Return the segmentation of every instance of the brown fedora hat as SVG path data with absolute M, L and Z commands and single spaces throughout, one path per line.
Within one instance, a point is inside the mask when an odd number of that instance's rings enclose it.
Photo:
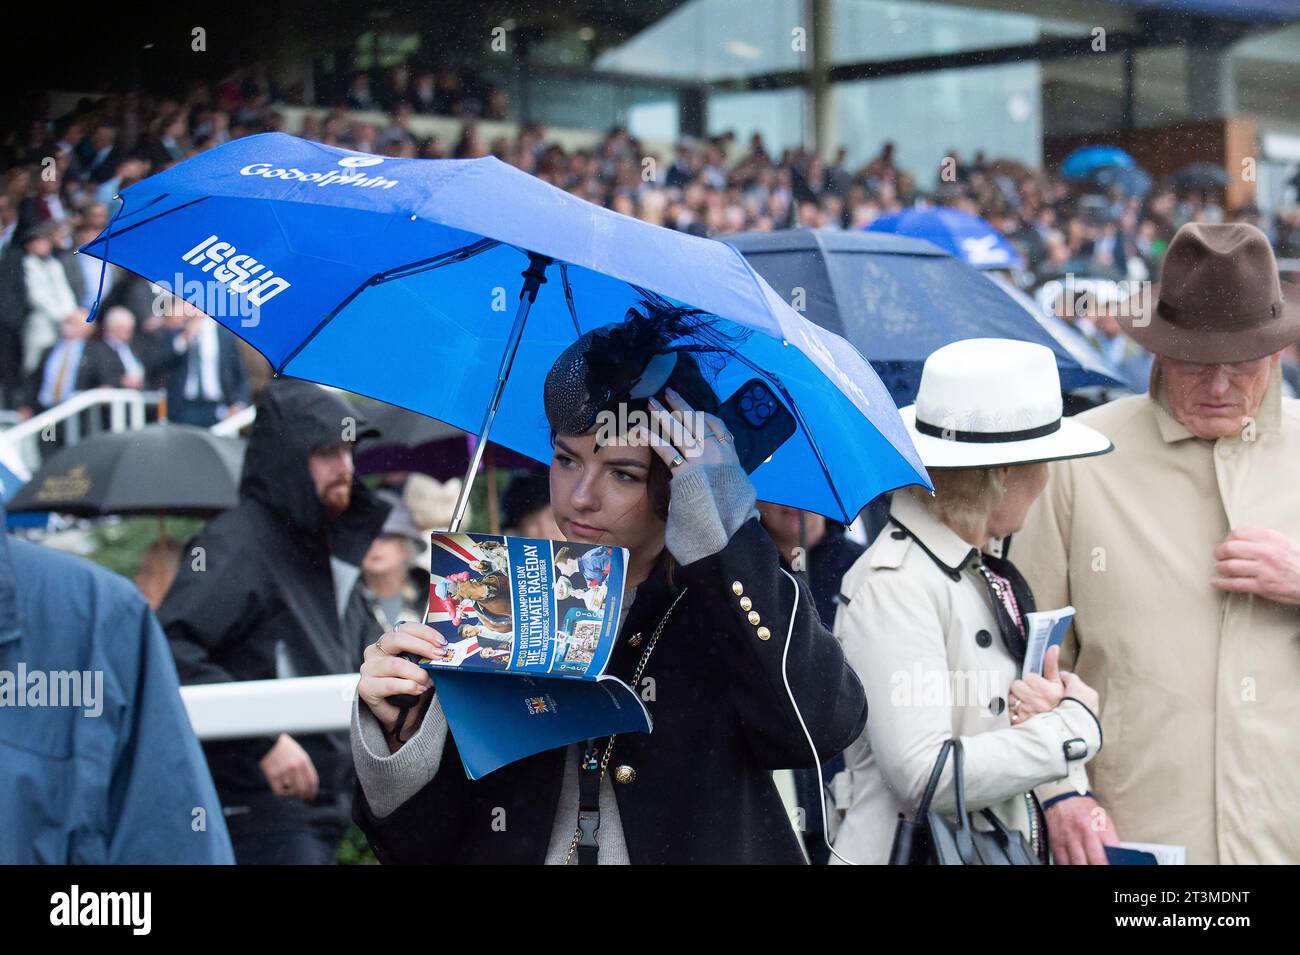
M 1281 282 L 1274 254 L 1264 232 L 1247 223 L 1209 224 L 1189 223 L 1179 228 L 1164 258 L 1158 296 L 1153 308 L 1150 295 L 1134 295 L 1117 319 L 1128 335 L 1153 353 L 1180 360 L 1209 364 L 1247 361 L 1262 358 L 1300 341 L 1300 286 Z

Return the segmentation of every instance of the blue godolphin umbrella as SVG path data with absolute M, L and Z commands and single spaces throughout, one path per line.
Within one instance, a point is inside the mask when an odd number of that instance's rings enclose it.
M 104 233 L 81 249 L 161 284 L 222 323 L 262 353 L 277 373 L 335 386 L 431 416 L 480 437 L 469 471 L 475 474 L 487 438 L 545 463 L 552 454 L 542 402 L 544 376 L 559 353 L 582 333 L 622 318 L 637 301 L 649 295 L 714 314 L 722 332 L 749 333 L 719 372 L 713 386 L 724 399 L 751 377 L 764 377 L 798 420 L 798 431 L 753 476 L 759 497 L 848 521 L 872 498 L 899 485 L 930 484 L 888 394 L 864 358 L 847 341 L 801 318 L 728 244 L 669 231 L 590 204 L 498 160 L 411 160 L 371 156 L 275 133 L 241 137 L 124 189 L 122 210 Z M 468 495 L 468 480 L 451 526 L 457 529 Z
M 1022 264 L 1021 256 L 1012 244 L 986 220 L 961 210 L 945 207 L 912 208 L 878 218 L 867 227 L 867 231 L 891 233 L 928 241 L 980 270 L 1017 268 Z

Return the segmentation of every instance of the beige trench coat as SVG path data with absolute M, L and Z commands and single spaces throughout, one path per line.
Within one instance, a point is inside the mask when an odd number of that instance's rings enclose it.
M 1080 702 L 1066 699 L 1057 709 L 1012 726 L 1006 703 L 1011 683 L 1020 677 L 1020 665 L 1004 647 L 988 590 L 977 570 L 978 553 L 904 489 L 893 494 L 890 515 L 915 535 L 924 547 L 889 524 L 847 573 L 840 589 L 849 602 L 838 609 L 833 631 L 866 689 L 869 704 L 867 730 L 845 753 L 846 769 L 831 782 L 840 820 L 832 841 L 836 851 L 853 863 L 887 863 L 899 812 L 913 816 L 944 740 L 957 736 L 963 740 L 966 807 L 986 829 L 977 811 L 990 807 L 1003 822 L 1030 837 L 1029 791 L 1044 781 L 1072 777 L 1080 792 L 1088 786 L 1082 767 L 1102 747 L 1098 719 Z M 955 811 L 951 758 L 940 780 L 932 808 L 950 815 Z M 1087 745 L 1067 762 L 1065 743 L 1078 739 Z
M 1211 441 L 1196 438 L 1174 419 L 1162 401 L 1157 367 L 1148 394 L 1126 398 L 1079 415 L 1078 419 L 1111 438 L 1116 451 L 1102 457 L 1052 464 L 1049 487 L 1032 509 L 1025 530 L 1013 538 L 1009 554 L 1045 606 L 1073 603 L 1078 613 L 1061 659 L 1100 693 L 1105 749 L 1088 769 L 1099 801 L 1110 813 L 1121 840 L 1186 845 L 1189 863 L 1300 863 L 1300 609 L 1244 594 L 1226 594 L 1213 587 L 1214 550 L 1232 528 L 1269 527 L 1300 541 L 1300 402 L 1281 398 L 1279 371 L 1275 368 L 1252 433 Z M 1039 788 L 1040 798 L 1053 794 L 1051 786 Z

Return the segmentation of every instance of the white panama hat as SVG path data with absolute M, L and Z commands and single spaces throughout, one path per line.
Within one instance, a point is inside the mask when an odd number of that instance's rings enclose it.
M 1064 416 L 1058 369 L 1052 351 L 1043 345 L 1007 339 L 980 338 L 955 342 L 939 348 L 925 360 L 916 403 L 899 411 L 923 464 L 930 470 L 1005 466 L 1098 455 L 1114 449 L 1105 435 Z

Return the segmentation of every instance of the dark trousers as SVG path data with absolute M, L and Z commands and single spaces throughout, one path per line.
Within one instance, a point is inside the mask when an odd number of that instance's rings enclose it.
M 188 424 L 201 427 L 210 427 L 218 422 L 217 409 L 221 406 L 218 402 L 196 399 L 182 399 L 169 404 L 168 411 L 169 420 L 175 423 Z
M 332 865 L 344 830 L 342 826 L 330 826 L 310 825 L 305 828 L 294 828 L 264 832 L 240 831 L 234 817 L 226 819 L 237 864 L 242 865 Z
M 309 804 L 267 792 L 224 799 L 227 826 L 238 865 L 330 865 L 334 863 L 337 850 L 345 830 L 348 813 L 336 797 L 324 796 Z

